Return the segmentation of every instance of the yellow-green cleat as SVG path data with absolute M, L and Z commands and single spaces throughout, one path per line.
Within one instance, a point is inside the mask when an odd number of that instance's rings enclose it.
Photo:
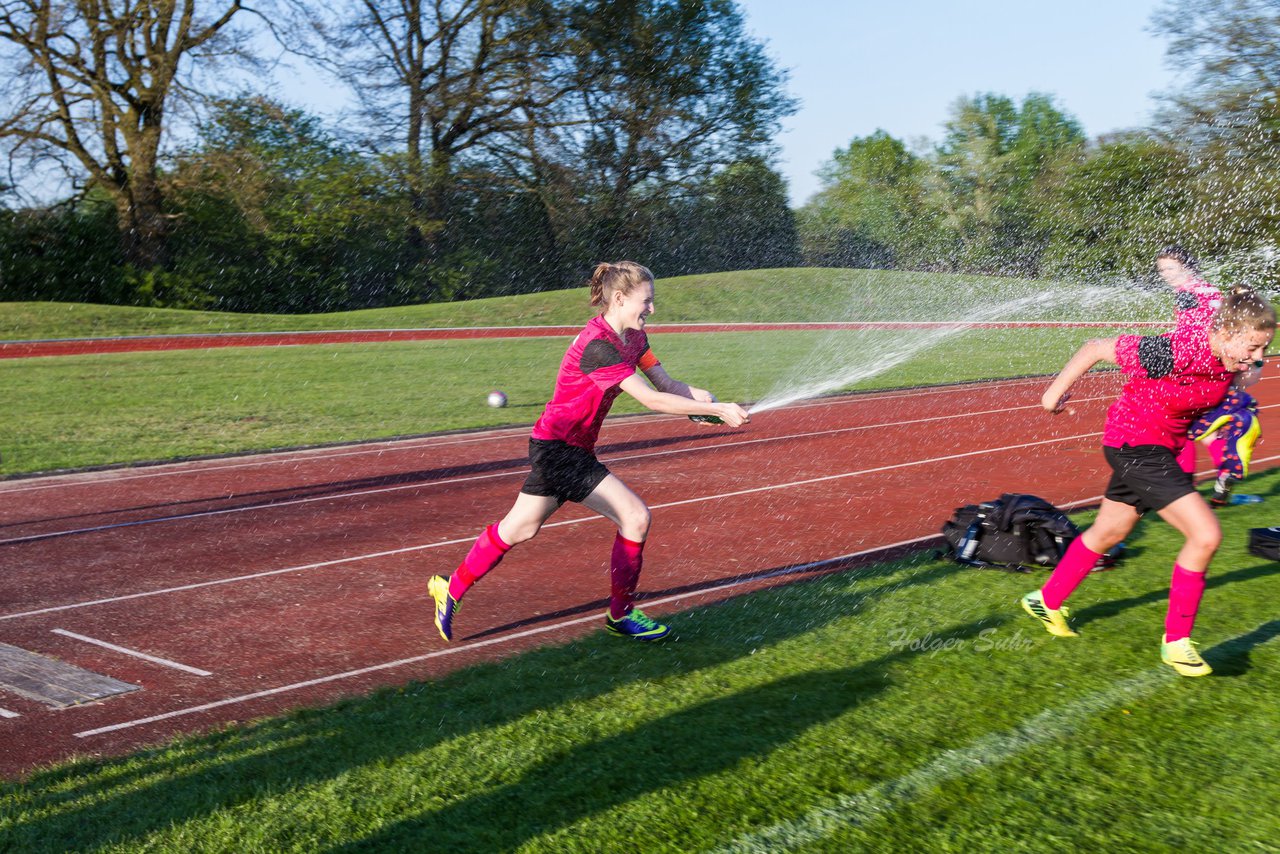
M 1195 648 L 1195 644 L 1189 637 L 1169 642 L 1162 637 L 1161 657 L 1163 662 L 1171 666 L 1181 675 L 1189 677 L 1199 677 L 1208 675 L 1212 673 L 1212 669 L 1203 659 Z
M 435 575 L 430 578 L 428 584 L 428 590 L 435 602 L 434 622 L 442 637 L 447 641 L 452 641 L 452 619 L 455 612 L 460 608 L 460 604 L 449 595 L 449 579 L 443 576 Z
M 1046 606 L 1040 591 L 1036 590 L 1022 597 L 1021 604 L 1025 611 L 1040 622 L 1050 634 L 1061 637 L 1075 637 L 1079 636 L 1078 632 L 1074 631 L 1068 622 L 1069 611 L 1065 606 L 1058 609 L 1051 609 Z

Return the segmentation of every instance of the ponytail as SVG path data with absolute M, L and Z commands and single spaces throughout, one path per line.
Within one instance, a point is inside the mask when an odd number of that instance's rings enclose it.
M 1242 332 L 1261 331 L 1275 332 L 1277 325 L 1276 311 L 1269 301 L 1248 285 L 1236 285 L 1231 288 L 1215 314 L 1212 326 L 1213 330 L 1233 334 Z
M 589 282 L 591 306 L 600 308 L 600 313 L 606 312 L 613 293 L 618 292 L 629 295 L 636 287 L 654 282 L 653 274 L 647 267 L 631 261 L 621 261 L 616 263 L 602 262 L 596 266 Z

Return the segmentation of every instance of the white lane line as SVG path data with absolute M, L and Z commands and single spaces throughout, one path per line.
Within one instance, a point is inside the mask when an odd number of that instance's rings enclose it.
M 279 501 L 270 503 L 196 512 L 34 534 L 0 540 L 0 546 L 168 522 L 287 507 L 316 502 L 343 500 L 400 491 L 422 489 L 527 474 L 528 468 L 522 467 L 506 471 L 349 492 Z M 910 426 L 962 418 L 985 417 L 1026 410 L 1039 410 L 1040 406 L 1036 404 L 977 411 L 961 412 L 915 419 L 795 433 L 752 439 L 740 439 L 689 447 L 600 458 L 607 464 L 633 460 L 730 448 L 737 448 L 764 443 L 808 439 L 853 432 Z M 1076 404 L 1112 399 L 1111 396 L 1075 399 Z
M 18 480 L 0 483 L 0 495 L 63 487 L 109 485 L 130 480 L 212 472 L 251 467 L 327 460 L 354 456 L 391 454 L 528 436 L 529 424 L 517 427 L 497 428 L 474 433 L 386 440 L 364 443 L 356 448 L 346 445 L 257 454 L 235 462 L 200 461 L 155 465 L 136 471 L 115 470 L 52 476 L 32 481 Z M 915 389 L 890 390 L 805 401 L 779 408 L 775 411 L 864 403 L 909 396 L 913 397 L 965 393 L 979 386 L 983 389 L 1013 387 L 1032 384 L 1043 384 L 1045 378 L 1019 378 L 1010 380 L 975 381 Z M 646 425 L 682 420 L 684 416 L 663 416 L 650 413 L 611 416 L 609 423 L 631 419 L 643 419 Z
M 334 682 L 491 646 L 508 644 L 524 638 L 556 631 L 601 619 L 598 613 L 570 619 L 548 625 L 409 657 L 272 688 L 75 733 L 76 737 L 83 738 L 138 726 Z M 833 567 L 861 557 L 937 539 L 940 535 L 928 535 L 796 566 L 792 566 L 744 579 L 733 579 L 702 589 L 673 595 L 645 602 L 646 607 L 655 607 L 779 577 L 817 571 L 829 566 Z
M 800 817 L 738 837 L 715 851 L 731 854 L 793 850 L 820 841 L 846 827 L 865 825 L 888 815 L 944 783 L 990 769 L 1037 745 L 1053 742 L 1073 734 L 1100 713 L 1127 701 L 1151 693 L 1182 678 L 1164 666 L 1157 670 L 1146 671 L 1058 707 L 1046 709 L 1008 729 L 983 736 L 961 748 L 945 751 L 929 762 L 901 776 L 875 785 L 855 795 L 845 795 Z M 1280 632 L 1280 621 L 1271 621 L 1228 640 L 1207 651 L 1211 659 L 1215 650 L 1230 652 L 1253 634 L 1271 634 L 1259 644 L 1270 643 Z
M 17 718 L 21 716 L 20 714 L 0 707 L 0 718 L 4 718 L 8 719 Z
M 169 594 L 346 564 L 471 542 L 476 538 L 473 533 L 465 537 L 272 570 L 160 589 L 1 615 L 1 621 Z M 1100 433 L 1089 433 L 949 455 L 752 488 L 651 505 L 651 510 L 719 500 L 749 494 L 791 488 L 892 470 L 909 468 L 970 457 L 1097 437 Z M 599 516 L 592 514 L 543 525 L 543 529 L 572 525 L 599 520 Z
M 120 646 L 101 640 L 74 633 L 60 628 L 51 629 L 51 633 L 57 634 L 161 665 L 200 676 L 213 676 L 211 672 Z

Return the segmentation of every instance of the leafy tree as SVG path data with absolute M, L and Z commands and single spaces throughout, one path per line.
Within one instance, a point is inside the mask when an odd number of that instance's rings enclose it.
M 1077 120 L 1057 109 L 1050 96 L 1032 93 L 1026 97 L 1020 107 L 1003 95 L 987 94 L 958 100 L 946 125 L 946 134 L 934 157 L 932 205 L 941 212 L 947 228 L 958 238 L 958 253 L 953 262 L 965 269 L 984 272 L 1034 274 L 1037 270 L 1040 238 L 1033 230 L 1036 184 L 1056 159 L 1077 150 L 1085 140 Z
M 200 146 L 181 157 L 169 183 L 182 215 L 175 239 L 175 266 L 184 277 L 204 280 L 218 307 L 233 310 L 278 311 L 316 311 L 390 304 L 414 297 L 398 278 L 396 245 L 403 213 L 382 172 L 370 161 L 338 143 L 315 117 L 266 98 L 250 96 L 216 102 L 210 122 L 202 129 Z
M 584 204 L 594 233 L 590 245 L 606 248 L 628 240 L 635 224 L 646 220 L 636 212 L 686 194 L 735 162 L 767 157 L 781 118 L 795 110 L 795 104 L 784 92 L 785 76 L 766 55 L 762 45 L 747 35 L 739 9 L 731 0 L 576 0 L 567 7 L 575 97 L 562 99 L 548 109 L 536 132 L 510 142 L 508 162 L 543 190 L 551 210 L 564 211 L 566 198 Z
M 74 3 L 51 0 L 3 0 L 0 4 L 0 41 L 11 47 L 1 59 L 12 75 L 0 100 L 0 138 L 7 146 L 12 170 L 18 162 L 34 170 L 40 163 L 55 161 L 74 179 L 85 175 L 110 198 L 115 207 L 125 258 L 141 269 L 163 264 L 171 222 L 159 178 L 161 152 L 175 96 L 190 89 L 193 74 L 215 57 L 241 51 L 241 43 L 231 24 L 242 12 L 241 0 L 228 0 L 215 9 L 198 15 L 196 0 L 126 0 L 113 4 L 89 0 Z
M 807 261 L 822 266 L 879 267 L 927 265 L 933 242 L 933 219 L 922 207 L 927 162 L 909 152 L 904 143 L 879 129 L 872 136 L 853 139 L 846 148 L 837 150 L 820 172 L 823 187 L 806 206 L 801 217 Z
M 347 0 L 326 13 L 303 3 L 311 28 L 322 36 L 321 50 L 327 63 L 360 97 L 373 144 L 384 154 L 393 154 L 409 200 L 408 239 L 427 263 L 448 253 L 447 241 L 458 182 L 465 180 L 471 157 L 491 136 L 526 131 L 532 116 L 572 92 L 563 64 L 563 24 L 555 4 L 541 0 Z M 293 28 L 293 38 L 304 38 L 307 27 Z
M 1188 189 L 1193 167 L 1178 149 L 1140 133 L 1105 141 L 1094 151 L 1057 174 L 1052 203 L 1039 210 L 1039 224 L 1049 236 L 1044 259 L 1045 273 L 1099 280 L 1116 276 L 1142 280 L 1150 276 L 1155 251 L 1163 244 L 1177 242 L 1199 245 L 1184 223 L 1193 198 Z
M 1194 176 L 1187 189 L 1195 201 L 1187 211 L 1184 225 L 1207 253 L 1228 259 L 1223 271 L 1228 276 L 1247 276 L 1257 284 L 1280 285 L 1280 266 L 1276 260 L 1280 243 L 1280 213 L 1274 201 L 1280 197 L 1280 3 L 1275 0 L 1168 0 L 1153 17 L 1153 29 L 1170 37 L 1167 55 L 1170 64 L 1184 71 L 1185 86 L 1167 96 L 1161 124 L 1168 136 L 1195 164 Z

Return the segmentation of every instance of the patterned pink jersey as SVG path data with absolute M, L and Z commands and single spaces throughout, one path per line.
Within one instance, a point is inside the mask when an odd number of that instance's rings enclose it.
M 625 344 L 601 315 L 592 319 L 569 347 L 560 366 L 553 395 L 533 429 L 532 438 L 542 440 L 558 440 L 593 452 L 601 425 L 613 402 L 621 392 L 620 384 L 638 370 L 646 370 L 659 364 L 649 347 L 646 334 L 639 330 L 629 330 Z
M 1221 292 L 1214 286 L 1201 279 L 1193 279 L 1175 289 L 1175 314 L 1176 324 L 1180 326 L 1190 324 L 1207 328 L 1222 302 Z
M 1235 377 L 1212 353 L 1209 343 L 1209 323 L 1191 315 L 1184 319 L 1180 313 L 1178 325 L 1172 332 L 1153 336 L 1126 335 L 1119 338 L 1116 347 L 1117 362 L 1128 378 L 1118 400 L 1109 408 L 1102 443 L 1108 447 L 1159 445 L 1178 451 L 1187 442 L 1186 433 L 1192 420 L 1221 401 Z

